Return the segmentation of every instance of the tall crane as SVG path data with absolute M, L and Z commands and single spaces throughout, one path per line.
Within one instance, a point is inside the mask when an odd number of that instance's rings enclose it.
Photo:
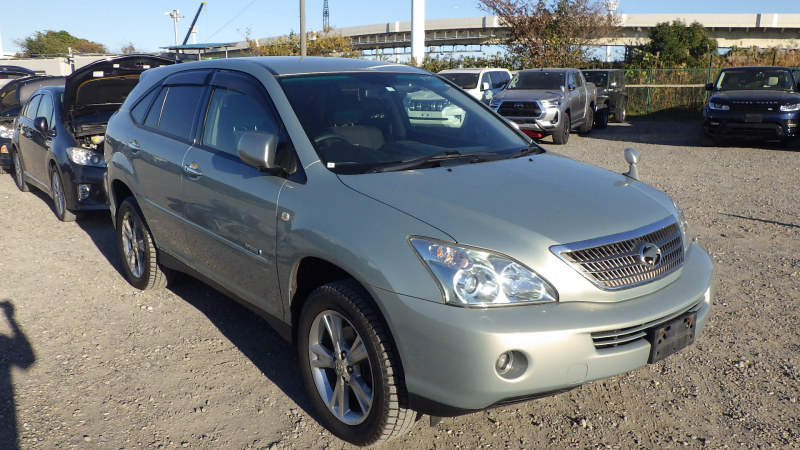
M 182 45 L 186 45 L 187 42 L 191 34 L 194 29 L 195 24 L 202 10 L 203 6 L 205 6 L 207 2 L 203 1 L 202 1 L 200 6 L 197 11 L 196 16 L 195 14 L 194 18 L 184 39 Z
M 324 0 L 323 11 L 323 30 L 326 31 L 329 29 L 329 13 L 328 0 Z

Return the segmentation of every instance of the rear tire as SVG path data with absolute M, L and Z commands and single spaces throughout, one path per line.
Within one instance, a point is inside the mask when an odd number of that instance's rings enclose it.
M 711 147 L 715 146 L 716 140 L 714 137 L 708 134 L 704 131 L 701 131 L 701 146 L 704 147 Z
M 604 129 L 608 126 L 609 119 L 608 108 L 604 108 L 599 110 L 594 119 L 594 124 L 595 128 L 600 129 Z
M 12 149 L 12 159 L 14 167 L 14 177 L 15 183 L 18 188 L 21 192 L 29 192 L 30 189 L 28 184 L 24 179 L 24 169 L 23 164 L 16 149 Z
M 416 413 L 407 407 L 408 400 L 401 364 L 392 338 L 377 309 L 372 305 L 369 296 L 354 279 L 326 284 L 312 292 L 303 308 L 298 329 L 298 355 L 304 384 L 321 422 L 337 437 L 355 445 L 364 446 L 392 440 L 406 433 L 415 423 Z
M 553 136 L 553 140 L 554 144 L 560 145 L 564 145 L 568 142 L 571 129 L 571 120 L 569 114 L 565 113 L 560 126 L 556 130 L 555 134 Z
M 58 169 L 55 167 L 51 167 L 50 174 L 51 187 L 54 204 L 54 209 L 58 219 L 63 222 L 74 222 L 77 218 L 78 215 L 67 209 L 66 195 L 62 179 Z
M 626 119 L 627 100 L 624 100 L 621 107 L 615 114 L 615 122 L 618 123 L 625 123 Z
M 151 234 L 143 219 L 140 209 L 131 196 L 122 202 L 117 215 L 117 222 L 116 226 L 118 245 L 123 265 L 123 270 L 126 278 L 131 285 L 138 289 L 143 290 L 161 289 L 168 285 L 174 274 L 171 270 L 161 267 L 158 262 L 158 254 Z

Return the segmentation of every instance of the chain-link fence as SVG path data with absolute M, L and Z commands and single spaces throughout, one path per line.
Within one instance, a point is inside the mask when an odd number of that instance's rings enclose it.
M 699 111 L 702 107 L 706 97 L 705 84 L 715 80 L 720 70 L 719 68 L 673 68 L 671 69 L 625 69 L 625 75 L 629 100 L 627 112 L 632 115 L 641 115 L 663 110 L 676 109 L 691 111 Z

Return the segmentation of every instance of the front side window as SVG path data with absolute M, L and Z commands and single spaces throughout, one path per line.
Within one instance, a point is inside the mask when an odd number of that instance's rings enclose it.
M 330 170 L 338 173 L 351 174 L 390 170 L 404 170 L 415 165 L 414 161 L 422 159 L 424 163 L 419 168 L 427 167 L 428 159 L 455 158 L 464 163 L 482 162 L 492 159 L 499 159 L 528 149 L 528 141 L 501 120 L 475 102 L 473 98 L 435 76 L 424 74 L 390 73 L 345 73 L 304 75 L 278 78 L 280 83 L 317 154 Z
M 35 117 L 43 117 L 47 119 L 47 123 L 49 128 L 53 128 L 53 114 L 54 110 L 52 98 L 48 94 L 43 94 Z
M 25 108 L 23 112 L 24 117 L 32 120 L 35 119 L 39 104 L 41 100 L 42 96 L 41 94 L 35 96 L 30 99 Z
M 280 125 L 267 107 L 255 98 L 237 90 L 223 87 L 216 87 L 212 94 L 203 132 L 203 144 L 214 149 L 233 155 L 237 154 L 239 138 L 247 131 L 266 132 L 278 136 L 280 131 Z

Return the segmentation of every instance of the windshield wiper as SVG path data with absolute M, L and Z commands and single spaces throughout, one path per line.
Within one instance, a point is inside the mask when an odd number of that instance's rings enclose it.
M 400 170 L 406 170 L 430 163 L 465 156 L 455 150 L 447 150 L 435 154 L 399 161 L 383 164 L 373 167 L 364 173 L 376 173 Z

